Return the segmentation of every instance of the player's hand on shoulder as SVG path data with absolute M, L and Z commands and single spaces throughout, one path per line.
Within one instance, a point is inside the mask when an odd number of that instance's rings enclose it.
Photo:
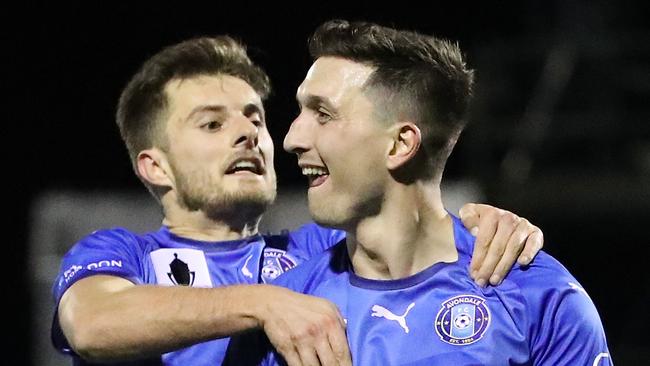
M 485 286 L 488 281 L 493 285 L 499 285 L 517 260 L 520 265 L 528 265 L 536 255 L 543 247 L 543 234 L 541 230 L 526 219 L 518 216 L 511 212 L 488 205 L 469 203 L 460 208 L 459 214 L 463 223 L 476 238 L 474 250 L 470 267 L 470 274 L 479 286 Z

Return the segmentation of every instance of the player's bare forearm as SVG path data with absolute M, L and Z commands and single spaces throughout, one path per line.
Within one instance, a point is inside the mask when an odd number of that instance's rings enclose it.
M 146 286 L 137 286 L 121 278 L 109 276 L 94 276 L 79 281 L 64 294 L 59 307 L 59 318 L 63 331 L 74 350 L 83 358 L 93 361 L 111 361 L 142 358 L 167 352 L 207 340 L 226 337 L 241 331 L 260 326 L 261 321 L 255 312 L 262 312 L 249 304 L 258 302 L 263 303 L 269 291 L 276 291 L 272 286 L 256 285 L 246 285 L 217 288 L 205 288 Z

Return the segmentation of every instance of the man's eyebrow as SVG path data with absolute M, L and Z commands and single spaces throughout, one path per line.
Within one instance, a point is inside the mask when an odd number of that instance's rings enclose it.
M 186 119 L 187 121 L 191 120 L 193 116 L 199 113 L 204 112 L 214 112 L 218 113 L 223 112 L 226 108 L 225 106 L 221 105 L 199 105 L 192 109 L 192 110 L 188 115 Z
M 300 98 L 297 98 L 298 104 L 313 110 L 317 110 L 321 105 L 331 110 L 337 109 L 333 105 L 328 98 L 316 95 L 309 95 L 304 98 L 304 103 L 302 103 Z
M 250 104 L 245 105 L 244 110 L 243 108 L 244 115 L 249 116 L 253 114 L 258 113 L 263 119 L 264 117 L 264 112 L 262 107 L 257 104 L 253 103 L 248 103 Z

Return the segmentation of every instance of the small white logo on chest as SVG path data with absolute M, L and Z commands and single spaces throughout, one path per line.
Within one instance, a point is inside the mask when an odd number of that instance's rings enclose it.
M 406 323 L 406 317 L 410 310 L 414 307 L 415 303 L 411 303 L 407 308 L 403 315 L 396 315 L 389 310 L 379 305 L 373 305 L 372 312 L 371 316 L 376 317 L 382 317 L 392 321 L 395 321 L 404 329 L 405 333 L 409 333 L 409 329 Z
M 241 270 L 244 276 L 251 278 L 253 278 L 253 275 L 247 267 L 248 267 L 248 264 L 251 259 L 253 255 L 249 255 L 244 264 Z

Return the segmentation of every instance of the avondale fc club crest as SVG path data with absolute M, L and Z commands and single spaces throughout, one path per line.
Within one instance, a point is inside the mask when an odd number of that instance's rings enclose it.
M 454 345 L 469 345 L 481 339 L 486 331 L 490 323 L 490 314 L 486 304 L 486 300 L 478 296 L 472 295 L 461 295 L 449 299 L 443 302 L 435 320 L 435 328 L 442 341 Z
M 293 268 L 297 265 L 297 261 L 284 250 L 272 248 L 265 248 L 263 254 L 263 263 L 261 271 L 261 278 L 264 283 L 269 283 L 283 273 Z

